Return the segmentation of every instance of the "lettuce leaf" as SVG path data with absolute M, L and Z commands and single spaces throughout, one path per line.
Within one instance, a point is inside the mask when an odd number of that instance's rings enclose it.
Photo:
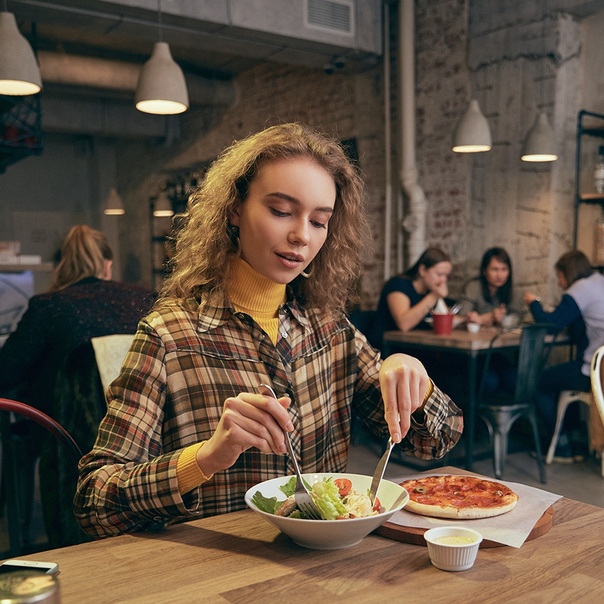
M 276 497 L 272 497 L 268 498 L 264 496 L 258 491 L 252 495 L 252 501 L 257 508 L 267 513 L 274 514 L 277 509 L 284 501 L 278 501 Z
M 312 488 L 312 495 L 315 503 L 321 512 L 324 519 L 329 520 L 334 520 L 341 516 L 347 516 L 347 511 L 341 500 L 339 494 L 339 490 L 332 478 L 329 478 L 323 481 L 315 483 Z

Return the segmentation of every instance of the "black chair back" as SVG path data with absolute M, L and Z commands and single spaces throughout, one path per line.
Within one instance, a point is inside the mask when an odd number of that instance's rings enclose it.
M 546 483 L 545 468 L 542 458 L 534 398 L 541 372 L 544 367 L 555 338 L 545 341 L 551 326 L 544 324 L 529 324 L 519 328 L 504 329 L 493 336 L 486 358 L 479 390 L 479 413 L 489 429 L 493 451 L 493 462 L 495 477 L 501 478 L 508 452 L 508 432 L 517 419 L 523 416 L 527 417 L 532 427 L 540 479 L 542 483 Z M 484 392 L 488 373 L 494 353 L 498 352 L 498 345 L 508 332 L 515 329 L 521 329 L 515 389 L 513 394 L 502 392 Z

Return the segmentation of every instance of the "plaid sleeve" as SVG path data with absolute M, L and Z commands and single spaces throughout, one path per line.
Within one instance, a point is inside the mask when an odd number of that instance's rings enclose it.
M 459 440 L 463 429 L 463 419 L 462 412 L 447 395 L 434 385 L 424 404 L 425 421 L 420 424 L 412 415 L 410 429 L 400 445 L 406 454 L 421 459 L 439 459 L 452 449 Z M 368 344 L 364 336 L 357 331 L 356 338 L 358 368 L 355 409 L 373 433 L 382 436 L 387 436 L 387 428 L 379 386 L 379 370 L 381 363 L 379 356 Z M 375 405 L 376 397 L 380 404 Z
M 100 426 L 96 442 L 91 452 L 85 455 L 80 462 L 80 477 L 74 503 L 75 514 L 83 530 L 91 535 L 102 537 L 139 529 L 150 529 L 167 517 L 181 516 L 187 512 L 178 488 L 177 467 L 181 451 L 163 452 L 161 433 L 165 384 L 165 370 L 161 342 L 149 325 L 141 324 L 126 359 L 120 375 L 112 384 L 108 392 L 108 411 Z

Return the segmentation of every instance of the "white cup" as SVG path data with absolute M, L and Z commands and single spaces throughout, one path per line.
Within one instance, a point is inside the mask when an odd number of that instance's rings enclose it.
M 501 323 L 504 328 L 508 328 L 515 327 L 517 326 L 519 322 L 519 318 L 517 315 L 513 314 L 507 314 L 503 319 Z
M 468 322 L 466 326 L 469 333 L 478 333 L 480 330 L 480 324 L 471 322 Z

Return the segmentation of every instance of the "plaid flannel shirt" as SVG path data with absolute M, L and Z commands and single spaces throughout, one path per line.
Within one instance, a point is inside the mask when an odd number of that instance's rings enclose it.
M 215 474 L 213 478 L 187 494 L 180 496 L 176 471 L 178 458 L 185 447 L 210 438 L 219 423 L 225 399 L 241 392 L 256 392 L 260 382 L 271 383 L 278 395 L 288 394 L 292 399 L 290 412 L 295 429 L 291 436 L 304 473 L 345 471 L 349 447 L 352 409 L 376 435 L 388 436 L 379 386 L 380 356 L 344 316 L 331 320 L 318 311 L 304 311 L 293 300 L 281 306 L 277 347 L 248 314 L 235 312 L 229 305 L 205 306 L 201 312 L 197 303 L 176 304 L 143 318 L 119 376 L 108 389 L 108 413 L 101 423 L 94 449 L 82 458 L 74 510 L 83 529 L 91 535 L 104 536 L 152 528 L 163 522 L 226 513 L 245 508 L 244 495 L 247 489 L 264 480 L 293 473 L 291 463 L 286 455 L 264 454 L 255 449 L 246 450 L 232 467 Z M 421 426 L 412 420 L 412 427 L 401 445 L 406 453 L 425 459 L 442 457 L 460 439 L 463 421 L 460 410 L 436 386 L 425 404 L 426 421 Z

